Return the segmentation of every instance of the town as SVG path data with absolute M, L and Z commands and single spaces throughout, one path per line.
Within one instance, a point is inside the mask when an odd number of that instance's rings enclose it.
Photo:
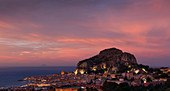
M 139 69 L 132 68 L 129 66 L 131 69 L 126 72 L 121 73 L 114 71 L 114 73 L 111 73 L 107 71 L 103 72 L 105 73 L 101 73 L 95 74 L 96 73 L 86 74 L 88 73 L 81 70 L 80 72 L 77 72 L 77 70 L 73 72 L 66 72 L 62 71 L 61 74 L 45 75 L 41 76 L 37 76 L 27 77 L 24 79 L 22 80 L 30 82 L 29 84 L 23 85 L 16 87 L 6 87 L 0 88 L 0 90 L 7 91 L 9 90 L 14 91 L 33 91 L 31 90 L 38 91 L 82 91 L 88 91 L 88 89 L 94 89 L 91 91 L 106 91 L 104 85 L 106 85 L 106 83 L 113 83 L 120 84 L 125 83 L 129 85 L 130 86 L 136 87 L 138 86 L 142 86 L 146 87 L 152 84 L 153 86 L 161 84 L 166 85 L 164 84 L 169 85 L 170 81 L 169 77 L 170 75 L 170 68 L 166 67 L 158 68 L 147 68 L 146 66 L 142 66 L 145 68 L 137 68 Z M 115 70 L 115 68 L 110 69 L 113 70 Z

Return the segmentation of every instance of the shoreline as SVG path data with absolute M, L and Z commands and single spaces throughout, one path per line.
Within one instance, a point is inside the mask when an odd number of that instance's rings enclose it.
M 21 67 L 23 68 L 19 67 L 9 67 L 11 68 L 6 67 L 2 69 L 0 69 L 0 87 L 13 87 L 22 85 L 27 84 L 27 82 L 19 81 L 17 80 L 22 80 L 26 77 L 37 76 L 44 75 L 59 74 L 60 74 L 62 70 L 67 71 L 74 71 L 76 67 L 72 66 L 68 66 L 68 67 L 63 66 L 57 67 L 59 66 L 56 66 L 52 67 Z

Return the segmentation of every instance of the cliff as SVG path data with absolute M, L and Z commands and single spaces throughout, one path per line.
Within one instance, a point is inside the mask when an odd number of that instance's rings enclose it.
M 137 63 L 136 59 L 134 55 L 126 52 L 121 52 L 123 51 L 115 48 L 109 48 L 111 49 L 107 49 L 100 51 L 100 53 L 99 54 L 90 58 L 80 61 L 77 65 L 77 73 L 79 73 L 83 74 L 85 71 L 85 73 L 96 72 L 101 72 L 108 71 L 106 72 L 110 71 L 109 72 L 121 71 L 121 69 L 127 67 L 125 68 L 130 67 L 134 67 L 138 64 Z

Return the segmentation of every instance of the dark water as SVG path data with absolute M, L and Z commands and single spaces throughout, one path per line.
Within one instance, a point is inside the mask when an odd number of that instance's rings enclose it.
M 67 71 L 71 72 L 75 70 L 77 68 L 75 67 L 70 67 L 72 66 L 68 67 L 70 66 L 66 67 L 67 66 L 63 67 L 6 67 L 0 68 L 0 87 L 6 87 L 17 86 L 28 83 L 23 81 L 17 81 L 20 80 L 26 77 L 31 76 L 45 75 L 54 74 L 60 74 L 62 70 L 63 71 Z

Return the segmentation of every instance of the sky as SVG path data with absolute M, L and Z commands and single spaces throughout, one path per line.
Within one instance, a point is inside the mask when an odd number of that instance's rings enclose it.
M 75 66 L 79 61 L 93 56 L 99 53 L 101 50 L 114 47 L 130 53 L 134 54 L 137 59 L 138 63 L 151 66 L 169 66 L 170 64 L 170 0 L 0 0 L 0 66 L 58 66 Z

